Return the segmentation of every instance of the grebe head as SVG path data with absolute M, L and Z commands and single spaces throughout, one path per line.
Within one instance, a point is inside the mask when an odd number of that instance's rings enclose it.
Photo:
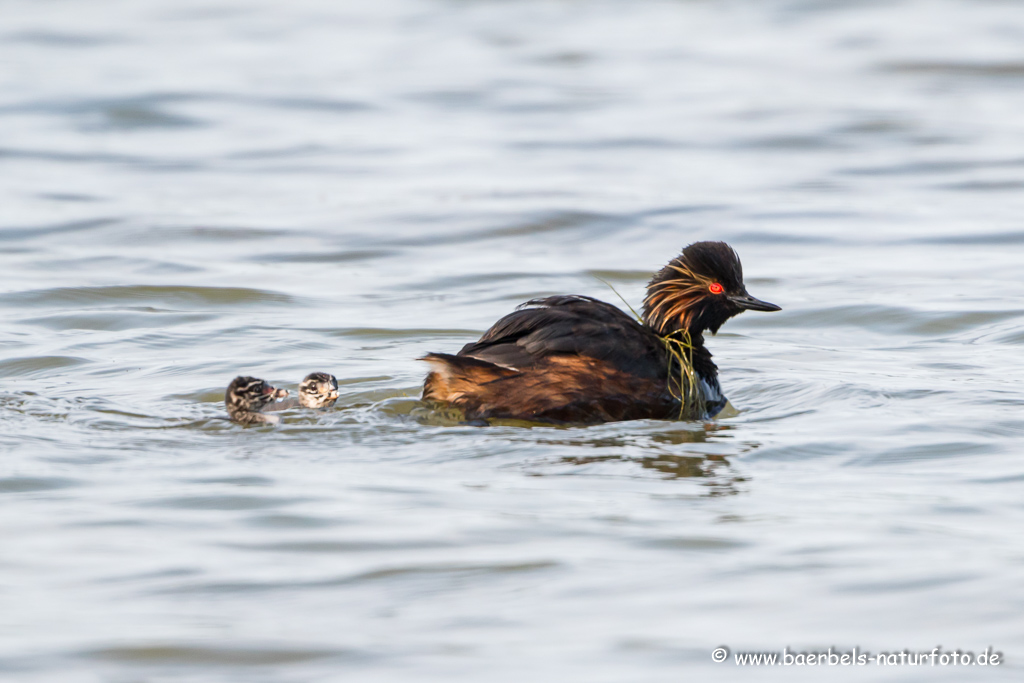
M 230 416 L 242 412 L 258 412 L 277 399 L 286 397 L 289 393 L 285 389 L 278 389 L 261 379 L 247 376 L 238 376 L 228 386 L 225 396 L 225 404 Z
M 315 372 L 305 377 L 299 386 L 299 401 L 302 406 L 308 408 L 325 408 L 333 406 L 338 397 L 338 385 L 335 377 L 327 373 Z
M 725 321 L 745 310 L 780 311 L 779 306 L 754 298 L 748 294 L 744 285 L 740 259 L 734 250 L 724 242 L 705 241 L 693 243 L 655 275 L 648 285 L 643 305 L 643 322 L 662 337 L 681 330 L 697 336 L 708 330 L 714 335 Z

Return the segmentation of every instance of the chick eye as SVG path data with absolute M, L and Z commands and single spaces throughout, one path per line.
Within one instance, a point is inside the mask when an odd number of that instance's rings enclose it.
M 723 293 L 724 289 L 722 285 L 716 282 L 709 285 L 709 291 L 714 294 L 719 294 Z

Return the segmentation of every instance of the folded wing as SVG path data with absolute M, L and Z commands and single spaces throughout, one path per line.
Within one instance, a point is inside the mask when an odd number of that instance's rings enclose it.
M 478 341 L 466 345 L 458 354 L 490 362 L 497 365 L 522 371 L 553 356 L 579 356 L 609 364 L 616 369 L 645 377 L 664 377 L 663 354 L 658 341 L 635 320 L 615 306 L 589 297 L 579 296 L 557 296 L 529 301 L 497 322 Z

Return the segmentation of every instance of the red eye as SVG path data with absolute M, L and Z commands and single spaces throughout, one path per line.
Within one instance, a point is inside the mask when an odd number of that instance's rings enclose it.
M 714 294 L 719 294 L 723 293 L 724 289 L 722 285 L 716 282 L 709 285 L 709 291 Z

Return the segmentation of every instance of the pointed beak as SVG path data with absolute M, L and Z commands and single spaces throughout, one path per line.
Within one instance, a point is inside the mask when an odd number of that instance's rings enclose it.
M 781 311 L 781 307 L 774 304 L 757 299 L 744 292 L 743 294 L 729 297 L 731 301 L 741 309 L 768 312 Z

